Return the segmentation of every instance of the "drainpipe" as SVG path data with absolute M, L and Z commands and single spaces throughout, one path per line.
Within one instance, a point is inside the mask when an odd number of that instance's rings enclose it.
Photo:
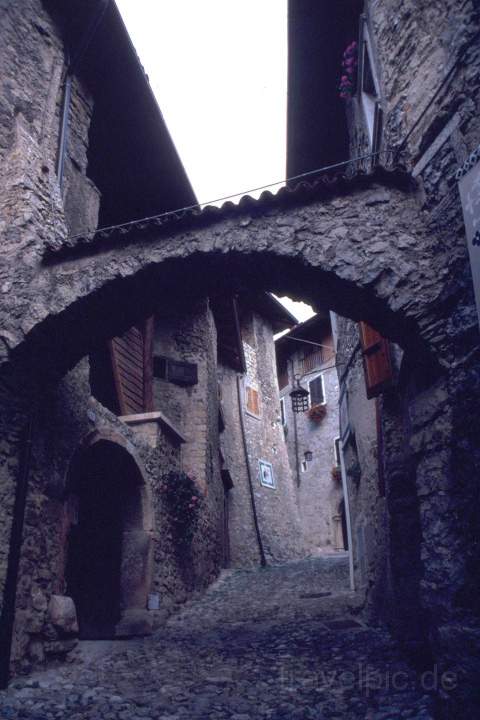
M 8 686 L 15 612 L 17 584 L 21 553 L 25 512 L 27 497 L 30 466 L 33 429 L 33 411 L 29 417 L 21 440 L 20 451 L 21 455 L 16 489 L 10 538 L 8 562 L 4 591 L 4 597 L 0 623 L 0 688 L 4 689 Z
M 296 477 L 297 485 L 299 488 L 301 483 L 300 464 L 299 455 L 298 440 L 298 436 L 297 413 L 293 412 L 294 438 L 295 459 L 296 467 Z M 292 377 L 292 384 L 295 378 L 294 367 L 294 362 L 292 358 L 290 361 Z
M 243 411 L 242 392 L 242 375 L 238 374 L 236 379 L 237 381 L 237 391 L 239 415 L 241 432 L 245 458 L 252 512 L 257 541 L 259 550 L 261 567 L 265 567 L 267 564 L 257 514 L 255 496 L 253 486 L 252 474 L 248 449 Z
M 344 500 L 348 543 L 350 588 L 353 592 L 355 589 L 354 573 L 353 558 L 353 546 L 352 539 L 351 520 L 349 498 L 348 485 L 344 459 L 343 447 L 343 443 L 340 439 L 339 445 L 340 455 L 340 465 L 341 469 L 342 485 Z
M 67 66 L 64 84 L 64 94 L 62 108 L 62 118 L 60 132 L 57 165 L 57 176 L 59 185 L 62 190 L 63 187 L 65 158 L 68 141 L 69 119 L 71 100 L 72 80 L 88 47 L 109 4 L 109 0 L 100 0 L 97 11 L 91 20 L 89 25 L 83 36 L 75 56 L 71 60 L 67 55 L 66 62 Z

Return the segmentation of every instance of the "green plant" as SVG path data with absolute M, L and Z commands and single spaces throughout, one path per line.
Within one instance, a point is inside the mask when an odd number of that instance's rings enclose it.
M 175 541 L 183 547 L 190 545 L 197 527 L 202 503 L 202 497 L 193 479 L 185 473 L 180 471 L 171 471 L 162 477 L 161 487 L 168 512 L 168 518 Z

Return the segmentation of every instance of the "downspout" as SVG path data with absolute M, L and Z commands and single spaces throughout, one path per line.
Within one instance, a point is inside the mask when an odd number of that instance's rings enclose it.
M 98 26 L 104 15 L 110 0 L 100 0 L 98 9 L 84 34 L 76 54 L 71 60 L 68 56 L 66 62 L 67 66 L 64 84 L 64 94 L 62 106 L 62 118 L 60 132 L 57 165 L 57 177 L 60 188 L 63 190 L 65 157 L 68 142 L 69 120 L 71 101 L 72 79 L 96 31 Z
M 349 571 L 350 587 L 351 591 L 355 591 L 354 569 L 353 556 L 353 548 L 351 524 L 350 505 L 349 499 L 348 482 L 345 465 L 342 440 L 341 439 L 339 444 L 340 454 L 340 463 L 343 494 L 344 498 L 345 512 L 347 531 L 349 562 Z
M 8 684 L 10 672 L 10 665 L 16 601 L 18 573 L 20 563 L 23 531 L 29 479 L 33 430 L 33 412 L 31 412 L 24 430 L 23 436 L 21 440 L 21 453 L 19 470 L 16 488 L 9 548 L 9 552 L 0 625 L 0 688 L 5 689 Z
M 256 536 L 259 550 L 261 567 L 265 567 L 267 564 L 259 525 L 255 499 L 250 461 L 248 449 L 243 411 L 242 392 L 242 376 L 237 373 L 237 390 L 238 404 L 240 423 L 245 460 L 253 518 Z
M 297 486 L 300 487 L 301 482 L 300 465 L 298 443 L 298 433 L 297 416 L 296 412 L 293 412 L 294 436 L 295 461 L 296 465 L 296 476 Z M 292 358 L 290 361 L 291 365 L 292 379 L 293 384 L 295 376 L 294 371 L 294 362 Z

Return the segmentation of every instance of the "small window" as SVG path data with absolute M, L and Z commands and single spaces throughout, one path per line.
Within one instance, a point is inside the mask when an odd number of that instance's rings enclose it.
M 382 128 L 383 121 L 380 100 L 380 86 L 373 58 L 372 46 L 368 29 L 366 18 L 363 18 L 359 45 L 359 65 L 358 70 L 359 74 L 358 78 L 359 96 L 363 110 L 364 117 L 372 152 L 376 152 L 380 149 L 383 126 Z
M 246 387 L 246 410 L 251 414 L 257 417 L 260 417 L 260 400 L 259 391 L 248 384 Z
M 341 464 L 340 455 L 340 437 L 336 437 L 334 440 L 334 456 L 335 464 L 338 468 Z
M 280 402 L 281 421 L 284 428 L 287 424 L 286 414 L 285 403 L 285 399 L 281 397 Z
M 325 404 L 326 400 L 323 376 L 319 376 L 319 377 L 309 382 L 310 402 L 310 406 L 321 404 Z

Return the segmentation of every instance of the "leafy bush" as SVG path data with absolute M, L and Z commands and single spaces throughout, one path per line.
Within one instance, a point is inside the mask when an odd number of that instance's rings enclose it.
M 161 487 L 168 511 L 168 516 L 172 532 L 177 543 L 184 546 L 190 545 L 197 527 L 202 503 L 202 497 L 193 479 L 185 473 L 180 471 L 171 471 L 162 477 Z

